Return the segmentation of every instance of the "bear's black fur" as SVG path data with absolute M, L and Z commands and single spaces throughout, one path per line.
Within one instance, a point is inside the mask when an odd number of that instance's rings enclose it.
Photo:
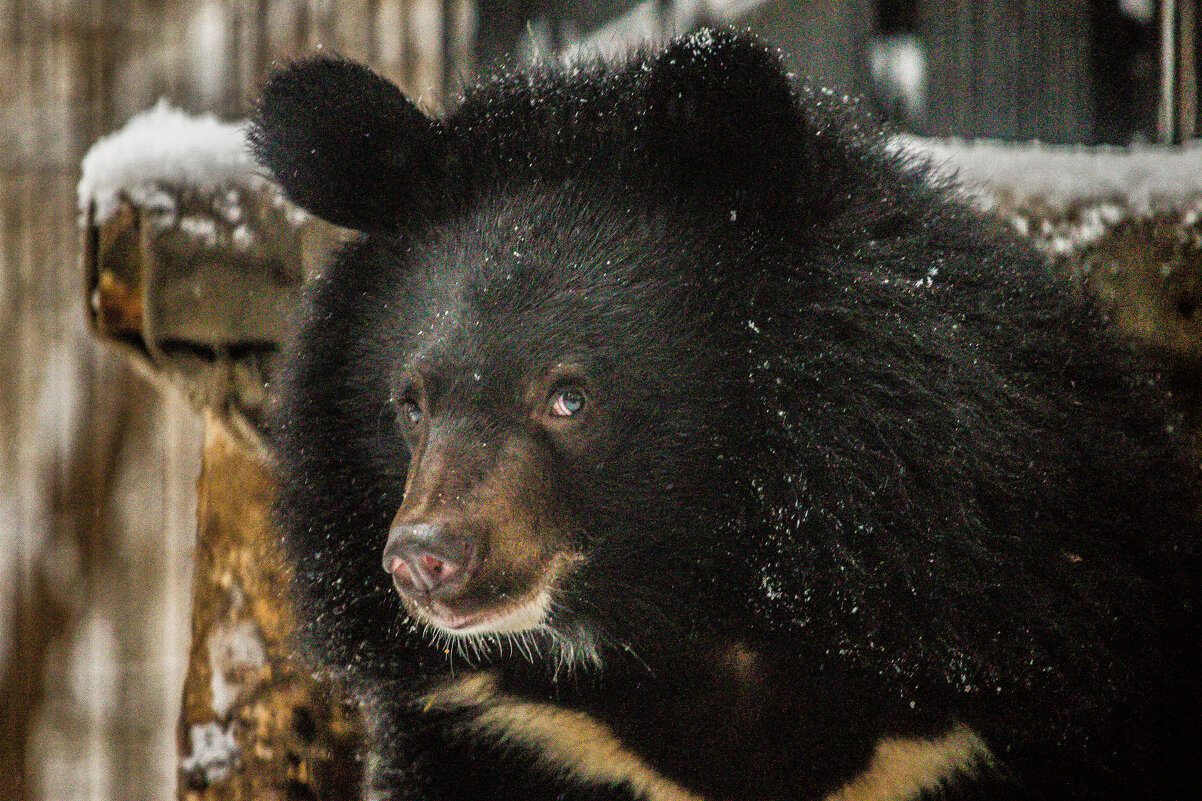
M 733 33 L 705 32 L 621 64 L 516 74 L 479 87 L 443 120 L 428 120 L 393 87 L 359 66 L 326 58 L 295 65 L 268 82 L 251 136 L 257 155 L 299 205 L 363 232 L 310 287 L 277 418 L 281 515 L 311 647 L 366 698 L 379 736 L 371 784 L 384 798 L 441 801 L 832 799 L 1176 799 L 1199 791 L 1197 460 L 1148 369 L 1108 335 L 1096 310 L 1050 278 L 1037 255 L 968 209 L 824 93 L 799 100 L 769 52 Z

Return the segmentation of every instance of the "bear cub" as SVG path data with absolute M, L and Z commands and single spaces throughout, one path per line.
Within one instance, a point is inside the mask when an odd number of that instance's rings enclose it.
M 487 81 L 444 117 L 433 120 L 366 67 L 326 57 L 292 65 L 268 81 L 249 137 L 258 158 L 301 208 L 359 233 L 308 287 L 299 332 L 281 387 L 274 433 L 281 479 L 279 508 L 311 651 L 346 677 L 364 700 L 376 731 L 368 797 L 430 801 L 911 801 L 918 799 L 1183 799 L 1199 793 L 1198 459 L 1150 370 L 1107 332 L 1105 321 L 1022 244 L 957 201 L 952 190 L 825 94 L 795 92 L 773 54 L 742 34 L 708 30 L 623 62 L 540 68 Z

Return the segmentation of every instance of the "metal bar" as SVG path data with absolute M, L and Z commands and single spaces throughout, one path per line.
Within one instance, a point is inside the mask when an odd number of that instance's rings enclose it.
M 458 66 L 457 49 L 458 29 L 457 0 L 443 0 L 441 7 L 441 70 L 440 91 L 443 109 L 449 108 L 452 98 L 458 87 Z
M 1160 98 L 1158 120 L 1158 139 L 1163 144 L 1173 144 L 1176 136 L 1176 71 L 1177 57 L 1176 36 L 1177 0 L 1161 0 L 1160 9 L 1160 45 L 1161 65 Z
M 1195 137 L 1197 132 L 1198 91 L 1197 80 L 1197 0 L 1178 0 L 1179 5 L 1178 30 L 1178 57 L 1177 61 L 1178 77 L 1177 85 L 1178 89 L 1177 115 L 1178 141 L 1185 142 Z

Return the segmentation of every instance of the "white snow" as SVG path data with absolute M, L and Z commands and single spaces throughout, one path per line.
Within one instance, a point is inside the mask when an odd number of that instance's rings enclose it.
M 189 216 L 180 218 L 177 225 L 179 231 L 200 242 L 210 247 L 214 246 L 219 241 L 219 232 L 216 222 L 210 218 L 198 216 Z
M 186 187 L 202 192 L 239 185 L 259 186 L 263 180 L 245 141 L 247 123 L 223 123 L 212 116 L 194 117 L 171 107 L 163 100 L 154 107 L 136 116 L 123 128 L 96 143 L 83 159 L 81 177 L 77 191 L 79 208 L 85 212 L 94 201 L 96 224 L 104 223 L 116 211 L 122 193 L 139 205 L 160 194 L 163 187 Z
M 235 622 L 227 622 L 215 627 L 206 640 L 211 673 L 211 684 L 212 708 L 219 719 L 226 716 L 240 693 L 250 681 L 246 681 L 248 671 L 252 674 L 264 668 L 267 663 L 266 645 L 257 627 L 252 621 L 243 620 Z
M 1033 143 L 971 142 L 926 139 L 900 135 L 893 140 L 894 147 L 928 160 L 944 175 L 956 178 L 982 205 L 991 206 L 995 198 L 1009 196 L 1012 200 L 1037 199 L 1048 207 L 1059 210 L 1116 200 L 1137 216 L 1161 209 L 1178 208 L 1202 196 L 1202 141 L 1176 148 L 1137 145 L 1129 148 L 1090 148 Z
M 898 97 L 904 104 L 908 115 L 913 119 L 919 118 L 926 107 L 927 65 L 925 51 L 918 37 L 907 33 L 871 38 L 868 44 L 868 55 L 872 74 L 876 83 Z
M 1121 11 L 1128 16 L 1136 20 L 1145 24 L 1151 22 L 1154 16 L 1154 5 L 1153 0 L 1119 0 L 1119 6 Z
M 200 725 L 192 725 L 189 731 L 190 746 L 190 755 L 180 759 L 180 768 L 186 772 L 198 772 L 208 784 L 221 781 L 229 775 L 237 758 L 238 746 L 232 728 L 225 728 L 215 721 Z

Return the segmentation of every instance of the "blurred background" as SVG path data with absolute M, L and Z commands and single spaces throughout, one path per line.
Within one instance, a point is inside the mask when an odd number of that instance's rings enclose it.
M 433 112 L 452 104 L 459 88 L 474 75 L 528 62 L 614 53 L 713 23 L 740 25 L 781 48 L 798 78 L 858 97 L 871 114 L 918 135 L 1088 144 L 1173 143 L 1193 138 L 1198 121 L 1196 0 L 644 0 L 339 0 L 0 0 L 0 799 L 158 799 L 175 796 L 177 768 L 175 729 L 188 653 L 198 468 L 203 439 L 201 418 L 177 394 L 159 392 L 120 355 L 96 343 L 88 328 L 76 192 L 80 160 L 91 144 L 163 98 L 181 109 L 234 121 L 248 112 L 265 73 L 287 60 L 322 49 L 370 63 Z

